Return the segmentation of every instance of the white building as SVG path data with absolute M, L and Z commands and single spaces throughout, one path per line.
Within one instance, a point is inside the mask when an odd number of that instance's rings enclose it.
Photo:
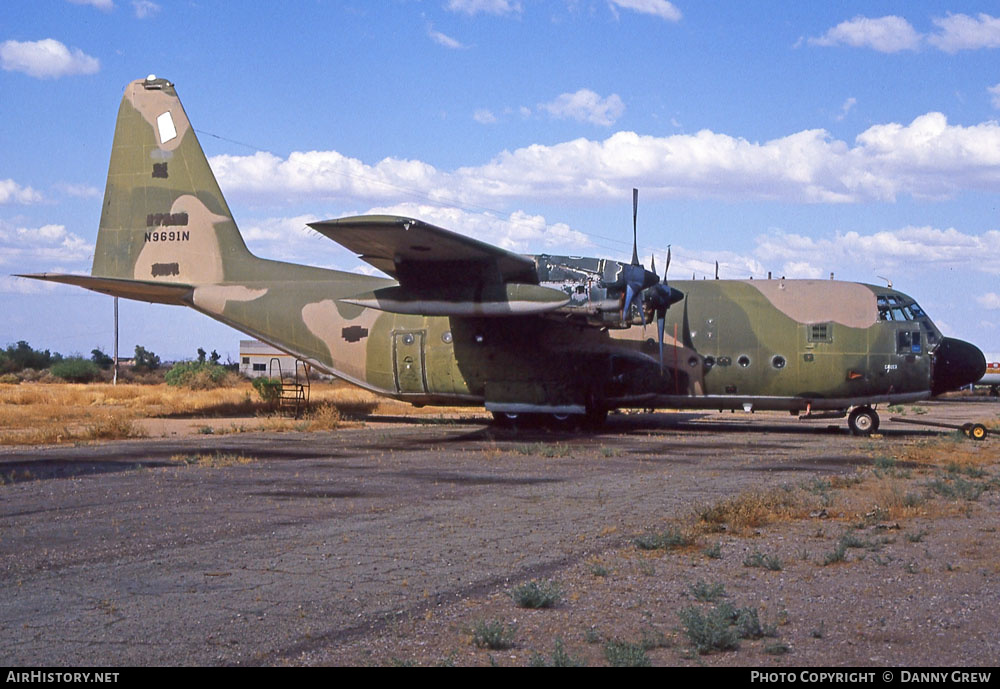
M 294 376 L 296 368 L 295 357 L 274 348 L 269 345 L 256 340 L 240 340 L 240 373 L 250 378 L 265 377 L 280 377 L 279 370 L 286 376 Z M 277 360 L 272 364 L 273 359 Z

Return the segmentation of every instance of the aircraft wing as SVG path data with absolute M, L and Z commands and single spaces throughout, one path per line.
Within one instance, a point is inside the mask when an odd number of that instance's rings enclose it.
M 415 219 L 383 215 L 371 215 L 309 223 L 310 227 L 358 254 L 360 258 L 396 279 L 399 286 L 382 288 L 340 300 L 345 302 L 396 313 L 449 316 L 511 316 L 543 313 L 560 308 L 569 301 L 569 296 L 560 290 L 540 286 L 535 263 L 532 259 Z
M 360 258 L 398 280 L 402 288 L 419 291 L 453 286 L 457 284 L 472 285 L 518 283 L 539 284 L 534 261 L 530 258 L 435 226 L 419 220 L 397 216 L 371 215 L 309 223 L 310 227 L 358 254 Z

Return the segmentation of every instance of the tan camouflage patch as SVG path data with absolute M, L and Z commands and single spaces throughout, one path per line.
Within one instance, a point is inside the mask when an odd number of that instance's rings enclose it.
M 190 127 L 190 123 L 179 101 L 172 89 L 148 89 L 144 87 L 145 80 L 136 80 L 128 85 L 125 91 L 125 97 L 142 116 L 154 131 L 155 140 L 162 150 L 174 151 L 180 144 Z M 167 141 L 161 142 L 159 134 L 161 127 L 158 123 L 158 118 L 169 112 L 170 125 L 174 131 L 174 136 Z
M 867 328 L 878 322 L 878 312 L 875 295 L 868 287 L 863 284 L 821 280 L 755 280 L 757 281 L 741 281 L 759 290 L 777 309 L 797 322 L 806 324 L 828 322 L 839 323 L 852 328 Z
M 196 306 L 213 314 L 223 314 L 228 301 L 246 302 L 255 300 L 267 294 L 268 289 L 254 289 L 239 285 L 204 285 L 196 288 L 193 293 L 193 300 Z
M 172 205 L 169 215 L 176 218 L 185 217 L 187 224 L 155 225 L 146 228 L 144 244 L 135 264 L 133 278 L 144 280 L 159 280 L 189 284 L 210 284 L 222 282 L 224 277 L 223 264 L 219 243 L 215 228 L 215 223 L 232 222 L 229 218 L 214 214 L 195 196 L 185 195 L 177 198 Z
M 302 320 L 311 333 L 324 342 L 328 348 L 334 369 L 352 379 L 362 381 L 368 379 L 366 363 L 367 339 L 373 328 L 379 313 L 371 310 L 364 310 L 359 317 L 348 322 L 339 315 L 336 303 L 330 299 L 308 304 L 302 308 Z M 351 328 L 349 334 L 345 335 L 346 328 Z M 358 332 L 358 337 L 350 334 L 354 332 Z

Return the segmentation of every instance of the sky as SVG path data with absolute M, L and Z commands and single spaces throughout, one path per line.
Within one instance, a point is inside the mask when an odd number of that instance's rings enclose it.
M 671 245 L 670 278 L 713 277 L 717 260 L 721 278 L 829 278 L 892 285 L 915 298 L 946 334 L 971 341 L 987 352 L 1000 352 L 1000 10 L 996 2 L 855 2 L 640 0 L 305 0 L 287 3 L 237 3 L 213 0 L 3 0 L 0 17 L 0 347 L 19 340 L 68 355 L 113 347 L 113 299 L 80 289 L 12 277 L 25 272 L 90 273 L 117 107 L 126 83 L 151 73 L 173 81 L 251 252 L 265 257 L 367 273 L 374 269 L 306 226 L 306 222 L 369 212 L 413 216 L 518 252 L 603 256 L 627 260 L 631 257 L 631 188 L 639 188 L 639 255 L 661 268 Z M 167 359 L 193 358 L 200 346 L 236 360 L 241 334 L 190 310 L 121 300 L 120 351 L 124 357 L 139 344 Z

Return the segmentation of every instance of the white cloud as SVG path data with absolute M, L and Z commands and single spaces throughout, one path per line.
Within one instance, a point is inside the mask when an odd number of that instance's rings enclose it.
M 606 98 L 602 98 L 596 93 L 588 89 L 581 89 L 574 93 L 563 93 L 552 102 L 538 105 L 539 109 L 546 111 L 553 117 L 559 119 L 570 119 L 605 126 L 611 126 L 624 112 L 625 106 L 618 94 L 612 94 Z
M 161 6 L 150 0 L 133 0 L 132 4 L 134 11 L 136 17 L 140 19 L 147 18 L 155 15 L 161 10 Z
M 23 278 L 12 275 L 4 275 L 0 277 L 0 293 L 10 293 L 24 295 L 35 295 L 48 293 L 57 288 L 57 283 L 49 282 L 26 278 Z M 50 272 L 58 272 L 54 270 Z
M 18 184 L 12 179 L 0 180 L 0 205 L 11 203 L 24 204 L 36 203 L 42 201 L 42 195 L 31 187 L 24 187 Z
M 113 0 L 69 0 L 70 3 L 81 5 L 90 5 L 103 11 L 109 11 L 115 8 Z
M 774 232 L 757 238 L 757 246 L 753 254 L 770 269 L 788 277 L 826 277 L 832 271 L 839 275 L 854 273 L 851 277 L 885 275 L 891 278 L 905 273 L 911 275 L 917 271 L 948 268 L 965 271 L 972 269 L 991 275 L 1000 275 L 1000 256 L 990 255 L 989 248 L 1000 242 L 1000 231 L 992 230 L 979 235 L 965 234 L 953 228 L 944 229 L 909 226 L 901 229 L 864 234 L 852 231 L 838 234 L 831 239 L 818 239 L 792 233 Z
M 47 266 L 57 263 L 85 261 L 93 254 L 93 246 L 77 235 L 67 231 L 64 225 L 50 224 L 35 228 L 13 227 L 0 220 L 0 265 L 10 266 L 17 270 L 34 269 L 34 266 L 43 265 Z
M 710 131 L 658 137 L 620 131 L 603 140 L 577 139 L 551 145 L 536 144 L 500 153 L 485 164 L 443 171 L 421 161 L 387 158 L 372 166 L 334 151 L 293 152 L 286 160 L 264 151 L 248 156 L 216 156 L 210 161 L 225 192 L 273 196 L 280 199 L 309 197 L 391 202 L 413 196 L 439 203 L 464 205 L 527 199 L 592 201 L 625 198 L 630 188 L 637 185 L 653 197 L 745 199 L 803 203 L 850 203 L 894 200 L 902 194 L 923 198 L 944 198 L 966 190 L 994 190 L 1000 186 L 1000 123 L 992 121 L 970 126 L 950 125 L 941 113 L 926 113 L 907 125 L 894 123 L 871 126 L 851 143 L 835 139 L 825 130 L 806 130 L 761 143 Z
M 962 50 L 972 50 L 984 48 L 995 48 L 1000 47 L 1000 18 L 991 16 L 981 12 L 976 18 L 963 14 L 950 14 L 943 18 L 933 18 L 932 21 L 939 30 L 937 34 L 928 37 L 928 42 L 942 50 L 949 53 L 955 53 Z
M 987 92 L 991 95 L 991 102 L 992 106 L 996 109 L 1000 109 L 1000 83 L 995 85 L 987 88 Z
M 838 121 L 843 121 L 849 113 L 857 103 L 856 97 L 850 97 L 842 104 L 840 112 L 835 118 Z
M 57 78 L 68 75 L 96 73 L 100 67 L 99 59 L 87 55 L 78 49 L 70 49 L 60 42 L 50 38 L 32 42 L 21 42 L 10 40 L 0 43 L 0 65 L 4 70 L 22 72 L 36 78 Z
M 323 219 L 311 213 L 292 217 L 274 217 L 259 219 L 253 219 L 240 226 L 240 231 L 248 246 L 254 253 L 276 259 L 308 263 L 314 265 L 329 263 L 329 255 L 342 254 L 342 249 L 335 250 L 333 246 L 317 242 L 318 234 L 307 226 L 308 223 Z
M 59 191 L 69 196 L 80 198 L 100 198 L 103 192 L 96 187 L 83 184 L 74 184 L 62 183 L 55 186 Z
M 456 208 L 414 203 L 403 203 L 390 206 L 372 208 L 367 213 L 395 215 L 418 218 L 424 221 L 515 252 L 521 252 L 559 249 L 569 252 L 592 245 L 586 234 L 574 230 L 564 223 L 548 224 L 543 216 L 529 214 L 522 211 L 515 211 L 503 217 L 487 213 L 472 212 Z
M 473 115 L 473 119 L 480 124 L 493 124 L 498 121 L 496 116 L 488 109 L 477 109 Z
M 976 298 L 976 301 L 984 308 L 990 310 L 996 310 L 1000 309 L 1000 294 L 993 292 L 988 292 Z
M 522 10 L 521 2 L 511 2 L 511 0 L 448 0 L 447 9 L 452 11 L 459 12 L 472 16 L 481 13 L 497 15 L 514 14 L 520 14 Z
M 429 37 L 437 44 L 450 49 L 455 49 L 459 50 L 468 47 L 457 40 L 443 33 L 436 30 L 431 26 L 429 24 L 427 31 Z
M 951 54 L 964 50 L 1000 48 L 1000 18 L 981 13 L 974 17 L 964 14 L 949 14 L 945 17 L 932 17 L 931 21 L 937 29 L 935 33 L 921 34 L 904 18 L 897 16 L 874 18 L 859 16 L 841 23 L 829 30 L 823 36 L 807 39 L 810 44 L 824 46 L 846 45 L 856 47 L 867 47 L 885 53 L 892 53 L 908 50 L 917 50 L 925 43 Z
M 847 21 L 843 22 L 827 31 L 822 37 L 808 39 L 811 44 L 825 46 L 847 45 L 855 47 L 868 47 L 880 52 L 891 53 L 907 50 L 914 50 L 920 47 L 921 36 L 906 19 L 896 16 L 887 16 L 875 19 L 859 16 Z
M 682 17 L 682 13 L 671 3 L 666 0 L 609 0 L 609 4 L 613 10 L 616 8 L 631 10 L 639 13 L 653 15 L 669 21 L 678 22 Z
M 588 237 L 563 223 L 549 223 L 541 216 L 518 211 L 503 215 L 472 211 L 426 203 L 405 202 L 389 205 L 371 207 L 349 214 L 384 214 L 418 218 L 426 222 L 517 252 L 542 251 L 576 253 L 583 247 L 592 246 Z M 312 214 L 286 218 L 278 217 L 251 220 L 241 226 L 241 232 L 249 247 L 256 254 L 278 259 L 349 270 L 357 269 L 357 256 L 308 227 L 308 223 L 323 219 Z M 373 272 L 368 265 L 368 275 Z

